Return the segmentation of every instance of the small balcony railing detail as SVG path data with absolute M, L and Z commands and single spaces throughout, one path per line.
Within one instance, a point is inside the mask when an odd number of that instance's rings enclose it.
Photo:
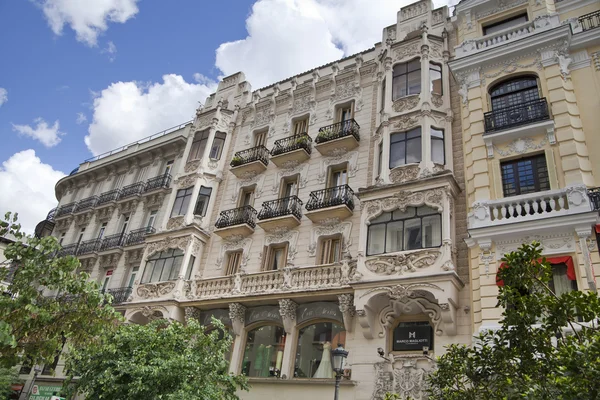
M 244 206 L 235 209 L 227 210 L 221 212 L 219 217 L 215 225 L 219 229 L 242 224 L 246 224 L 255 229 L 256 224 L 257 212 L 253 207 L 249 206 Z
M 578 18 L 578 21 L 581 27 L 584 32 L 593 29 L 600 28 L 600 10 L 584 15 Z
M 235 167 L 250 163 L 256 161 L 261 161 L 267 167 L 269 160 L 269 150 L 265 146 L 261 145 L 252 148 L 237 152 L 235 154 L 230 164 L 231 167 Z
M 587 190 L 593 210 L 598 211 L 600 211 L 600 188 L 591 188 Z
M 125 239 L 125 234 L 123 233 L 118 233 L 120 234 L 116 234 L 108 236 L 102 239 L 102 242 L 100 246 L 99 251 L 104 251 L 120 247 L 123 245 L 124 237 Z
M 55 218 L 57 218 L 71 213 L 75 210 L 77 203 L 73 202 L 75 203 L 70 203 L 59 207 L 56 212 L 55 214 Z
M 306 205 L 306 209 L 310 211 L 341 205 L 346 205 L 350 210 L 354 210 L 354 191 L 347 185 L 338 186 L 311 192 L 309 200 Z
M 57 257 L 62 257 L 76 254 L 79 245 L 77 243 L 64 246 L 57 252 Z
M 132 293 L 132 288 L 130 287 L 123 287 L 119 288 L 116 288 L 104 290 L 103 293 L 107 293 L 111 295 L 112 295 L 113 299 L 112 304 L 114 305 L 121 304 L 127 301 L 127 300 Z
M 258 214 L 258 219 L 262 220 L 280 217 L 288 215 L 294 215 L 298 219 L 302 219 L 302 208 L 303 202 L 296 196 L 292 196 L 288 197 L 265 202 L 262 204 L 262 208 Z
M 296 150 L 300 149 L 304 149 L 308 154 L 311 154 L 311 148 L 312 138 L 305 133 L 300 134 L 292 136 L 277 140 L 274 142 L 274 146 L 271 151 L 271 155 L 274 156 L 287 153 Z
M 144 243 L 147 235 L 155 233 L 156 229 L 153 227 L 145 227 L 136 230 L 132 230 L 127 236 L 124 243 L 124 246 L 129 246 Z
M 96 204 L 98 200 L 98 196 L 93 196 L 82 200 L 77 203 L 77 206 L 75 212 L 79 212 L 87 210 L 93 208 Z
M 317 136 L 315 140 L 317 144 L 328 142 L 328 141 L 345 137 L 352 135 L 358 141 L 360 141 L 359 131 L 360 127 L 354 119 L 349 120 L 345 121 L 334 124 L 320 128 Z
M 55 216 L 57 209 L 58 208 L 54 208 L 48 212 L 46 219 L 48 221 L 54 221 Z
M 541 99 L 535 100 L 496 110 L 491 111 L 484 114 L 485 124 L 485 133 L 493 133 L 499 131 L 549 119 L 549 110 L 546 98 Z
M 98 198 L 98 202 L 97 200 L 96 205 L 97 206 L 111 202 L 116 201 L 119 197 L 120 193 L 120 189 L 117 189 L 102 193 Z
M 76 255 L 82 255 L 87 254 L 98 251 L 100 247 L 101 243 L 101 239 L 94 239 L 92 240 L 84 241 L 79 244 Z
M 164 174 L 147 180 L 145 185 L 144 192 L 148 192 L 156 189 L 167 188 L 169 187 L 171 180 L 171 175 L 169 174 Z
M 138 182 L 133 184 L 123 187 L 119 196 L 119 200 L 134 196 L 141 194 L 144 189 L 145 183 L 143 182 Z

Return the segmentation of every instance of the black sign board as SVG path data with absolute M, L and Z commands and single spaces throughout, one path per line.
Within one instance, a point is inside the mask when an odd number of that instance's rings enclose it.
M 429 325 L 404 325 L 400 324 L 394 331 L 393 340 L 393 351 L 422 351 L 425 346 L 432 350 L 433 348 L 433 328 Z

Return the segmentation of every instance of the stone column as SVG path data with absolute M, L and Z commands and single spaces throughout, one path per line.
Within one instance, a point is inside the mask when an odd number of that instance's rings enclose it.
M 590 226 L 584 225 L 576 228 L 576 233 L 579 240 L 582 256 L 584 264 L 586 277 L 586 281 L 591 291 L 597 292 L 596 280 L 595 279 L 591 257 L 587 244 L 587 240 L 591 237 L 591 230 Z
M 293 347 L 296 341 L 296 316 L 297 304 L 293 301 L 289 299 L 279 299 L 280 310 L 279 310 L 286 333 L 286 339 L 280 375 L 282 377 L 290 378 L 293 377 L 293 370 L 295 358 L 295 352 Z
M 232 353 L 230 367 L 230 373 L 239 374 L 243 355 L 245 337 L 245 319 L 246 307 L 239 303 L 229 303 L 229 316 L 231 320 L 234 334 L 234 347 Z

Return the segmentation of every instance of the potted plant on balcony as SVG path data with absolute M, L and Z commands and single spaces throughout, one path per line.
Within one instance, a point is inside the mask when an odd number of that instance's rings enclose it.
M 317 143 L 325 142 L 331 140 L 333 137 L 334 133 L 331 128 L 327 128 L 319 131 L 316 140 Z
M 237 155 L 233 157 L 230 165 L 233 167 L 235 167 L 243 164 L 243 160 L 239 155 L 238 157 Z
M 296 146 L 301 147 L 306 147 L 308 144 L 308 136 L 305 134 L 303 134 L 296 138 L 295 142 Z

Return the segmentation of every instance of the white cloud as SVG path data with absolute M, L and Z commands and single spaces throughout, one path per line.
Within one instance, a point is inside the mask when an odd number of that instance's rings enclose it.
M 97 37 L 108 29 L 108 23 L 124 23 L 129 19 L 135 16 L 139 10 L 136 3 L 140 0 L 88 0 L 84 1 L 78 0 L 38 0 L 52 31 L 57 35 L 61 35 L 65 25 L 70 26 L 76 33 L 77 40 L 91 46 L 97 45 Z
M 201 84 L 212 85 L 217 84 L 213 80 L 200 73 L 195 73 L 194 72 L 193 77 L 196 82 Z
M 104 54 L 108 54 L 108 55 L 110 62 L 113 62 L 116 58 L 117 49 L 115 44 L 111 41 L 109 41 L 106 48 L 105 48 L 100 52 Z
M 57 145 L 61 140 L 61 136 L 65 134 L 65 133 L 59 131 L 59 120 L 55 121 L 53 125 L 49 126 L 47 122 L 41 118 L 37 118 L 33 121 L 37 124 L 35 128 L 33 128 L 29 125 L 21 125 L 13 124 L 13 130 L 18 132 L 21 135 L 27 136 L 40 141 L 45 147 L 52 147 Z
M 79 125 L 84 123 L 87 122 L 87 118 L 85 114 L 81 112 L 80 111 L 77 115 L 76 123 L 79 124 Z
M 8 93 L 6 89 L 1 87 L 0 88 L 0 106 L 1 106 L 8 101 Z
M 170 74 L 162 76 L 164 82 L 150 83 L 128 82 L 118 82 L 101 91 L 94 100 L 93 107 L 93 120 L 88 130 L 89 134 L 85 138 L 85 142 L 90 151 L 95 155 L 111 150 L 160 131 L 192 119 L 199 101 L 204 101 L 206 97 L 216 89 L 216 82 L 207 82 L 200 84 L 188 83 L 179 75 Z
M 216 65 L 226 76 L 242 70 L 255 89 L 259 88 L 343 57 L 368 49 L 381 40 L 382 30 L 396 21 L 396 16 L 400 8 L 414 2 L 414 0 L 260 0 L 252 7 L 252 12 L 246 21 L 248 35 L 245 39 L 221 44 L 216 53 Z M 435 0 L 436 7 L 447 4 L 449 0 Z
M 12 155 L 9 159 L 3 162 L 0 168 L 0 212 L 3 216 L 6 211 L 19 212 L 19 220 L 25 232 L 32 233 L 37 223 L 44 219 L 48 213 L 57 203 L 54 192 L 54 187 L 57 181 L 66 175 L 60 171 L 54 170 L 50 165 L 42 163 L 33 150 L 29 149 Z

